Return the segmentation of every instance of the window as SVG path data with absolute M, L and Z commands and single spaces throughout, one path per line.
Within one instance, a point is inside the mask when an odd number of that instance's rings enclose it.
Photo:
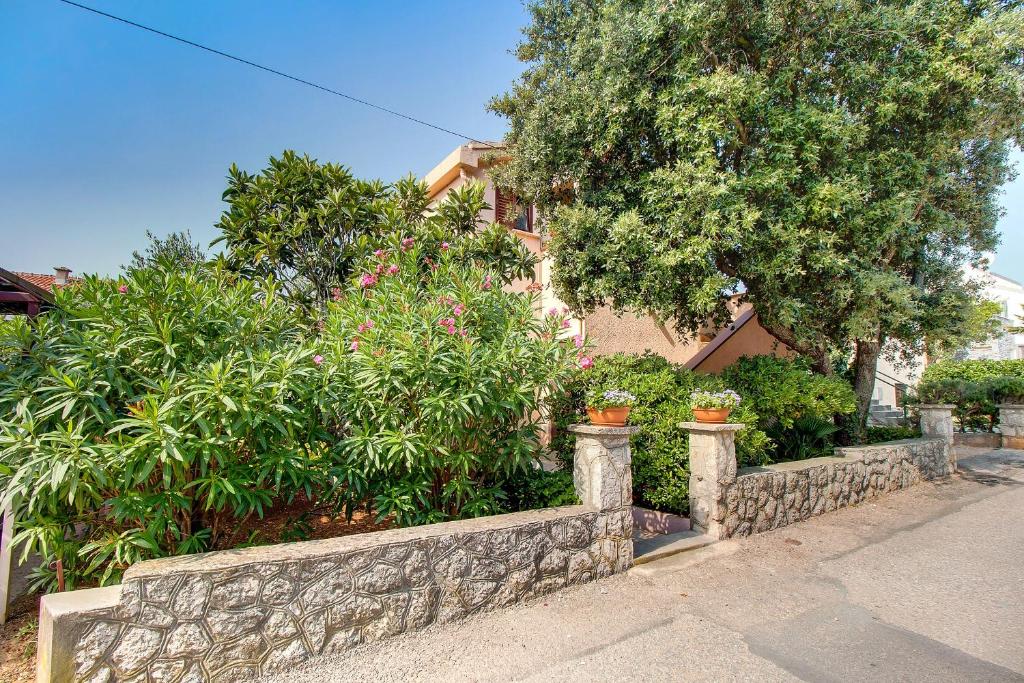
M 495 187 L 495 209 L 497 221 L 508 228 L 528 232 L 533 232 L 533 206 L 522 207 L 518 197 Z

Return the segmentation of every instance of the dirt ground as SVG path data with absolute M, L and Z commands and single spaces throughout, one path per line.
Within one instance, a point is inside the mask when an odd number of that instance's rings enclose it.
M 30 595 L 20 599 L 11 607 L 8 622 L 0 627 L 0 683 L 32 683 L 35 679 L 36 636 L 38 617 L 38 596 Z

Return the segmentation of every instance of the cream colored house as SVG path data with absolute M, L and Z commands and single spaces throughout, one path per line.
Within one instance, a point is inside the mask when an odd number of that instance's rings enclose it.
M 609 308 L 602 308 L 583 319 L 572 320 L 574 331 L 584 333 L 595 345 L 597 354 L 654 352 L 672 361 L 702 372 L 718 372 L 744 355 L 768 354 L 791 355 L 789 349 L 779 343 L 761 327 L 748 305 L 735 306 L 733 323 L 724 329 L 703 331 L 700 335 L 690 338 L 680 337 L 672 328 L 649 316 L 627 314 L 617 317 Z M 432 202 L 439 202 L 451 190 L 466 182 L 477 181 L 485 184 L 485 199 L 490 207 L 479 216 L 484 222 L 501 222 L 540 258 L 532 282 L 515 283 L 514 288 L 522 291 L 535 282 L 540 286 L 540 311 L 563 306 L 551 286 L 552 260 L 545 256 L 544 239 L 537 222 L 534 207 L 517 207 L 515 198 L 501 192 L 491 181 L 487 172 L 489 163 L 500 163 L 501 142 L 478 143 L 470 142 L 455 149 L 425 176 Z

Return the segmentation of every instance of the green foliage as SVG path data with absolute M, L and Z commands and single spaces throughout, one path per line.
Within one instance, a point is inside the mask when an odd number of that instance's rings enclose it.
M 976 381 L 1002 376 L 1024 377 L 1024 360 L 945 360 L 929 365 L 922 374 L 921 382 L 926 383 L 937 380 L 952 379 Z
M 505 506 L 508 510 L 517 511 L 580 504 L 574 488 L 572 469 L 562 468 L 551 472 L 540 468 L 529 468 L 505 481 L 502 486 L 507 496 Z
M 236 520 L 261 513 L 273 500 L 323 488 L 326 473 L 315 447 L 324 437 L 316 399 L 320 377 L 303 342 L 304 331 L 271 284 L 241 280 L 220 268 L 195 265 L 180 269 L 172 265 L 134 269 L 118 282 L 89 277 L 77 286 L 57 291 L 57 308 L 33 320 L 20 319 L 4 326 L 0 346 L 25 355 L 0 372 L 0 479 L 5 501 L 14 503 L 21 526 L 15 540 L 48 559 L 62 559 L 69 586 L 116 582 L 124 568 L 140 559 L 206 550 L 232 537 Z M 44 584 L 54 579 L 46 565 L 37 576 Z
M 862 443 L 865 445 L 899 440 L 920 438 L 921 434 L 919 429 L 915 427 L 899 426 L 871 426 L 866 429 L 865 437 Z
M 808 361 L 802 358 L 790 359 L 766 355 L 743 357 L 722 372 L 723 380 L 739 392 L 759 417 L 759 427 L 764 429 L 777 424 L 786 429 L 791 428 L 799 417 L 819 418 L 831 421 L 834 416 L 852 414 L 856 408 L 856 398 L 850 385 L 842 379 L 813 372 Z
M 318 317 L 335 290 L 344 288 L 361 257 L 386 243 L 394 235 L 413 231 L 448 236 L 472 234 L 480 227 L 479 212 L 488 206 L 483 200 L 484 186 L 470 182 L 450 192 L 438 208 L 432 211 L 426 185 L 409 176 L 393 184 L 357 179 L 345 167 L 332 163 L 321 164 L 307 155 L 301 156 L 286 150 L 280 158 L 270 158 L 268 167 L 258 174 L 250 174 L 232 165 L 224 198 L 229 206 L 216 226 L 222 231 L 215 243 L 224 242 L 228 266 L 248 277 L 273 277 L 281 286 L 288 301 L 305 309 L 311 317 Z M 485 259 L 504 280 L 532 274 L 533 261 L 526 249 L 517 241 L 503 239 L 498 230 L 487 231 L 488 239 L 477 239 L 466 245 L 475 252 L 464 256 L 473 260 Z
M 317 357 L 322 356 L 330 419 L 338 436 L 332 473 L 345 488 L 342 494 L 348 508 L 371 496 L 380 516 L 393 515 L 399 524 L 417 524 L 492 514 L 503 508 L 501 483 L 532 465 L 539 451 L 540 400 L 544 392 L 559 392 L 581 353 L 571 339 L 564 339 L 563 317 L 552 314 L 539 321 L 534 314 L 535 297 L 503 290 L 500 273 L 464 263 L 463 255 L 474 250 L 474 241 L 492 239 L 493 235 L 446 235 L 446 246 L 432 234 L 412 233 L 393 237 L 377 254 L 358 263 L 356 281 L 330 305 Z
M 630 423 L 641 428 L 632 439 L 634 500 L 639 505 L 684 515 L 688 509 L 688 434 L 678 424 L 695 419 L 689 403 L 690 394 L 696 389 L 723 390 L 725 386 L 722 380 L 714 376 L 694 373 L 653 354 L 634 356 L 617 354 L 596 358 L 593 368 L 577 371 L 563 393 L 553 393 L 550 398 L 550 412 L 556 431 L 551 448 L 564 459 L 570 471 L 575 439 L 566 430 L 571 424 L 585 421 L 586 393 L 592 387 L 617 387 L 638 397 L 631 410 Z M 769 441 L 766 435 L 755 427 L 748 427 L 737 434 L 737 455 L 740 466 L 768 463 Z M 749 406 L 741 405 L 732 413 L 731 420 L 752 425 L 757 424 L 757 416 Z
M 999 411 L 998 406 L 1003 403 L 1024 403 L 1024 376 L 985 375 L 984 371 L 1002 368 L 1013 370 L 1019 366 L 1006 364 L 1019 363 L 1019 361 L 966 361 L 970 363 L 992 363 L 985 366 L 974 365 L 945 368 L 923 378 L 917 388 L 916 396 L 909 399 L 907 403 L 942 404 L 955 404 L 954 414 L 962 430 L 971 429 L 992 430 L 998 419 Z M 971 375 L 978 379 L 967 379 L 950 375 L 957 373 Z
M 161 239 L 147 229 L 145 234 L 150 243 L 143 253 L 133 250 L 132 259 L 127 269 L 139 269 L 156 266 L 162 262 L 184 269 L 201 264 L 206 261 L 206 256 L 200 245 L 193 242 L 189 231 L 179 232 L 173 232 Z
M 776 445 L 775 455 L 777 460 L 788 461 L 802 460 L 832 454 L 832 438 L 839 429 L 832 420 L 812 415 L 804 415 L 794 419 L 789 427 L 783 427 L 782 422 L 776 422 L 767 432 Z
M 996 246 L 1000 188 L 1012 175 L 1006 152 L 1024 131 L 1024 13 L 1019 3 L 990 0 L 865 3 L 838 3 L 813 0 L 740 3 L 590 0 L 535 0 L 518 56 L 527 68 L 509 93 L 492 101 L 492 109 L 509 120 L 508 162 L 495 170 L 498 182 L 539 205 L 547 215 L 556 291 L 575 310 L 584 312 L 609 301 L 614 308 L 648 311 L 688 332 L 730 320 L 729 297 L 739 291 L 772 336 L 813 360 L 816 370 L 827 373 L 830 355 L 864 343 L 856 359 L 861 420 L 866 418 L 877 351 L 893 340 L 909 354 L 962 337 L 975 320 L 977 285 L 965 281 L 962 267 Z

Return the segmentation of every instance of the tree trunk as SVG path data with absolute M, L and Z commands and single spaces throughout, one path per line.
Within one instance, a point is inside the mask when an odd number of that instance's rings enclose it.
M 876 375 L 877 363 L 882 347 L 881 338 L 873 340 L 857 340 L 854 363 L 854 386 L 857 402 L 857 411 L 855 415 L 855 421 L 850 425 L 849 434 L 855 444 L 860 442 L 865 434 Z
M 793 351 L 811 360 L 813 369 L 823 375 L 830 376 L 834 373 L 826 346 L 822 345 L 816 346 L 810 343 L 800 342 L 792 331 L 782 327 L 766 325 L 759 317 L 758 322 L 770 335 Z

